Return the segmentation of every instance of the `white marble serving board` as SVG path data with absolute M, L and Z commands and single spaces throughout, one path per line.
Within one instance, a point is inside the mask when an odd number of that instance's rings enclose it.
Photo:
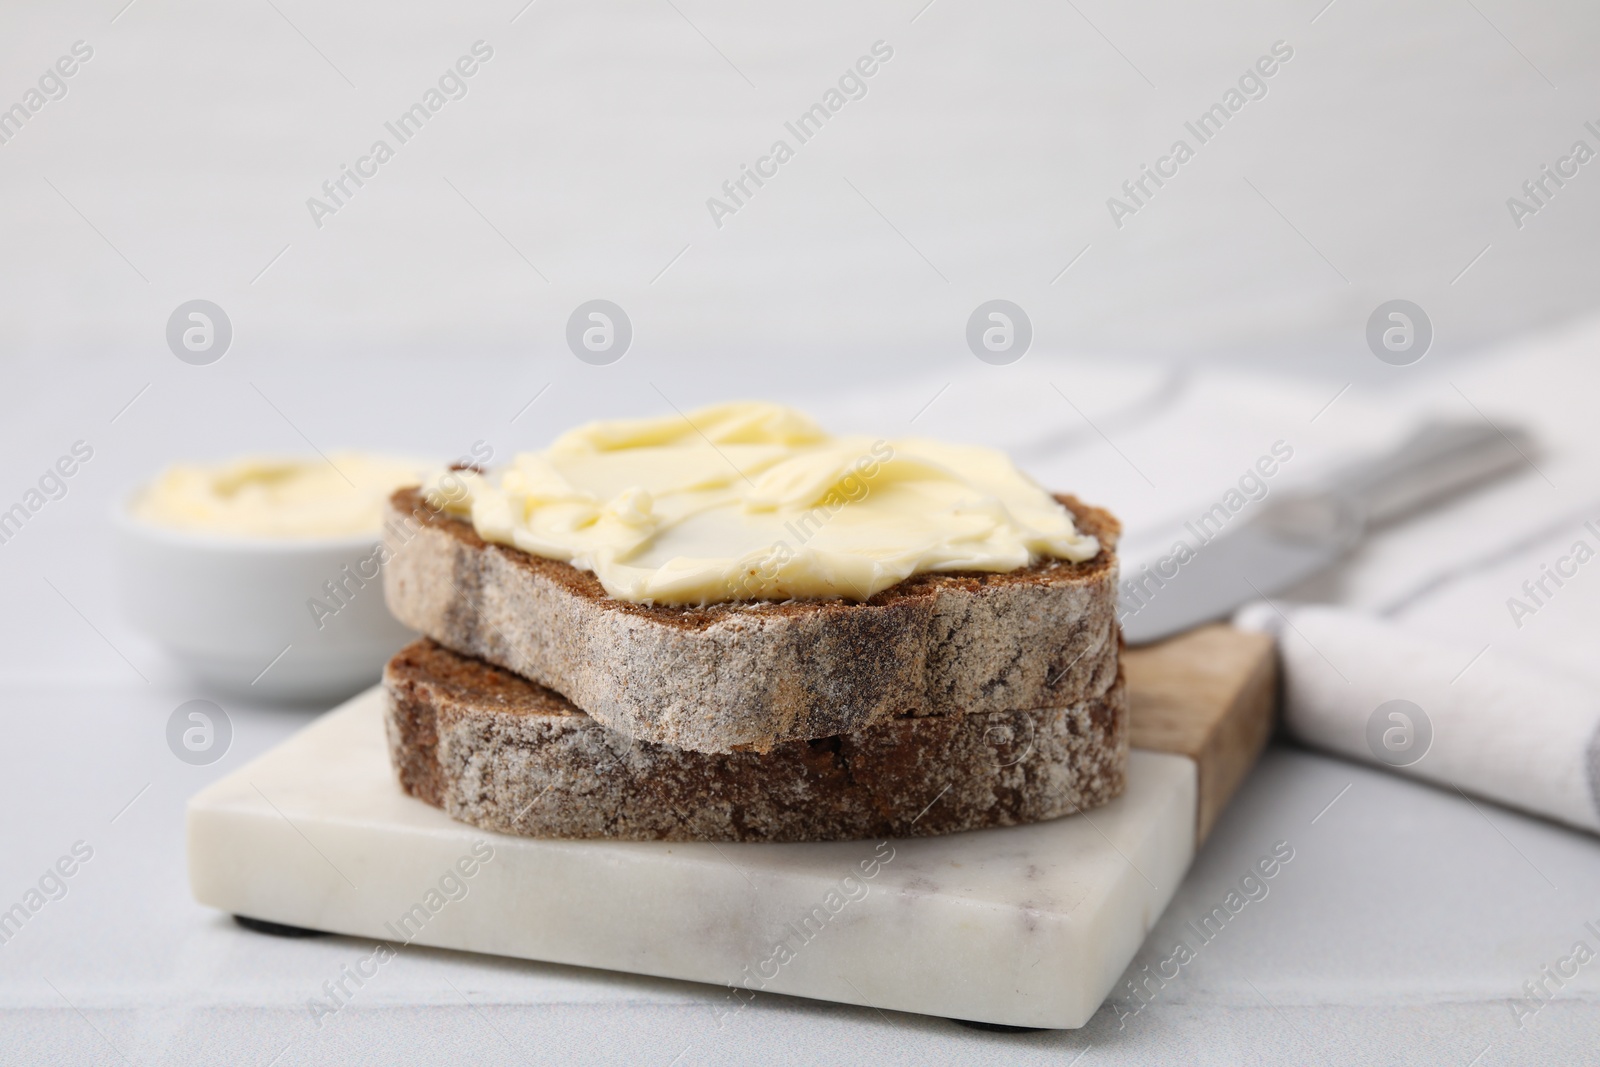
M 988 1023 L 1051 1028 L 1078 1028 L 1097 1010 L 1171 897 L 1193 857 L 1196 819 L 1196 764 L 1187 757 L 1135 750 L 1125 795 L 1093 812 L 1036 825 L 911 840 L 802 844 L 725 844 L 539 840 L 485 832 L 403 794 L 390 767 L 383 734 L 381 694 L 375 688 L 333 710 L 290 739 L 193 797 L 187 806 L 191 890 L 199 902 L 234 914 L 342 934 L 719 984 L 730 1014 L 749 996 L 725 987 L 747 988 Z

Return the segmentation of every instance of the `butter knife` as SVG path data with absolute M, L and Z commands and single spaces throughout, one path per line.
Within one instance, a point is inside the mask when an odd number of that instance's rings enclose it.
M 1118 612 L 1125 639 L 1132 645 L 1152 642 L 1226 616 L 1244 604 L 1283 591 L 1329 567 L 1353 550 L 1369 531 L 1397 521 L 1507 473 L 1528 460 L 1532 440 L 1521 429 L 1500 430 L 1484 422 L 1429 422 L 1389 453 L 1340 469 L 1318 484 L 1268 498 L 1259 509 L 1203 541 L 1187 532 L 1170 553 L 1121 575 Z

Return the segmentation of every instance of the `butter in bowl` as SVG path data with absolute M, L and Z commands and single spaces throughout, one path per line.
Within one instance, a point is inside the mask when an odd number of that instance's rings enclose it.
M 396 489 L 421 483 L 439 464 L 357 452 L 335 452 L 324 457 L 251 457 L 213 464 L 182 463 L 168 468 L 121 503 L 114 512 L 121 593 L 129 620 L 153 637 L 194 676 L 227 691 L 271 700 L 304 701 L 337 699 L 377 682 L 386 659 L 415 635 L 391 616 L 384 603 L 381 572 L 386 552 L 381 546 L 384 501 Z

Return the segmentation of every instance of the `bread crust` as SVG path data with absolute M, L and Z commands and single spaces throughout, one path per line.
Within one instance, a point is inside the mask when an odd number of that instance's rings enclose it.
M 601 724 L 629 737 L 699 752 L 767 751 L 781 742 L 837 736 L 901 717 L 977 714 L 1069 706 L 1105 695 L 1117 679 L 1116 540 L 1121 528 L 1111 514 L 1065 495 L 1057 498 L 1073 512 L 1079 529 L 1100 539 L 1101 553 L 1083 564 L 1052 559 L 1006 574 L 958 573 L 917 575 L 857 604 L 838 601 L 739 602 L 692 607 L 635 604 L 610 598 L 592 573 L 481 539 L 469 524 L 431 509 L 416 489 L 402 489 L 389 500 L 384 587 L 389 608 L 400 621 L 453 650 L 488 661 L 564 694 Z
M 1097 806 L 1120 794 L 1125 786 L 1129 735 L 1127 702 L 1120 674 L 1103 694 L 1065 708 L 985 714 L 896 718 L 850 735 L 780 744 L 767 753 L 700 754 L 631 739 L 604 728 L 557 693 L 422 638 L 396 655 L 385 670 L 386 722 L 392 759 L 404 790 L 460 820 L 490 830 L 538 837 L 724 841 L 817 841 L 936 835 L 1046 820 Z

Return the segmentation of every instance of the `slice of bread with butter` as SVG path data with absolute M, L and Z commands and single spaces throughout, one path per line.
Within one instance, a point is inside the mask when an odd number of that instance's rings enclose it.
M 726 405 L 669 419 L 590 424 L 499 473 L 460 472 L 390 498 L 385 589 L 390 609 L 403 623 L 456 651 L 499 665 L 561 693 L 606 727 L 638 739 L 702 752 L 729 752 L 846 733 L 898 716 L 973 713 L 1064 706 L 1100 696 L 1113 685 L 1117 664 L 1115 518 L 1070 497 L 1050 497 L 994 450 L 914 440 L 888 442 L 829 438 L 798 413 L 771 405 Z

